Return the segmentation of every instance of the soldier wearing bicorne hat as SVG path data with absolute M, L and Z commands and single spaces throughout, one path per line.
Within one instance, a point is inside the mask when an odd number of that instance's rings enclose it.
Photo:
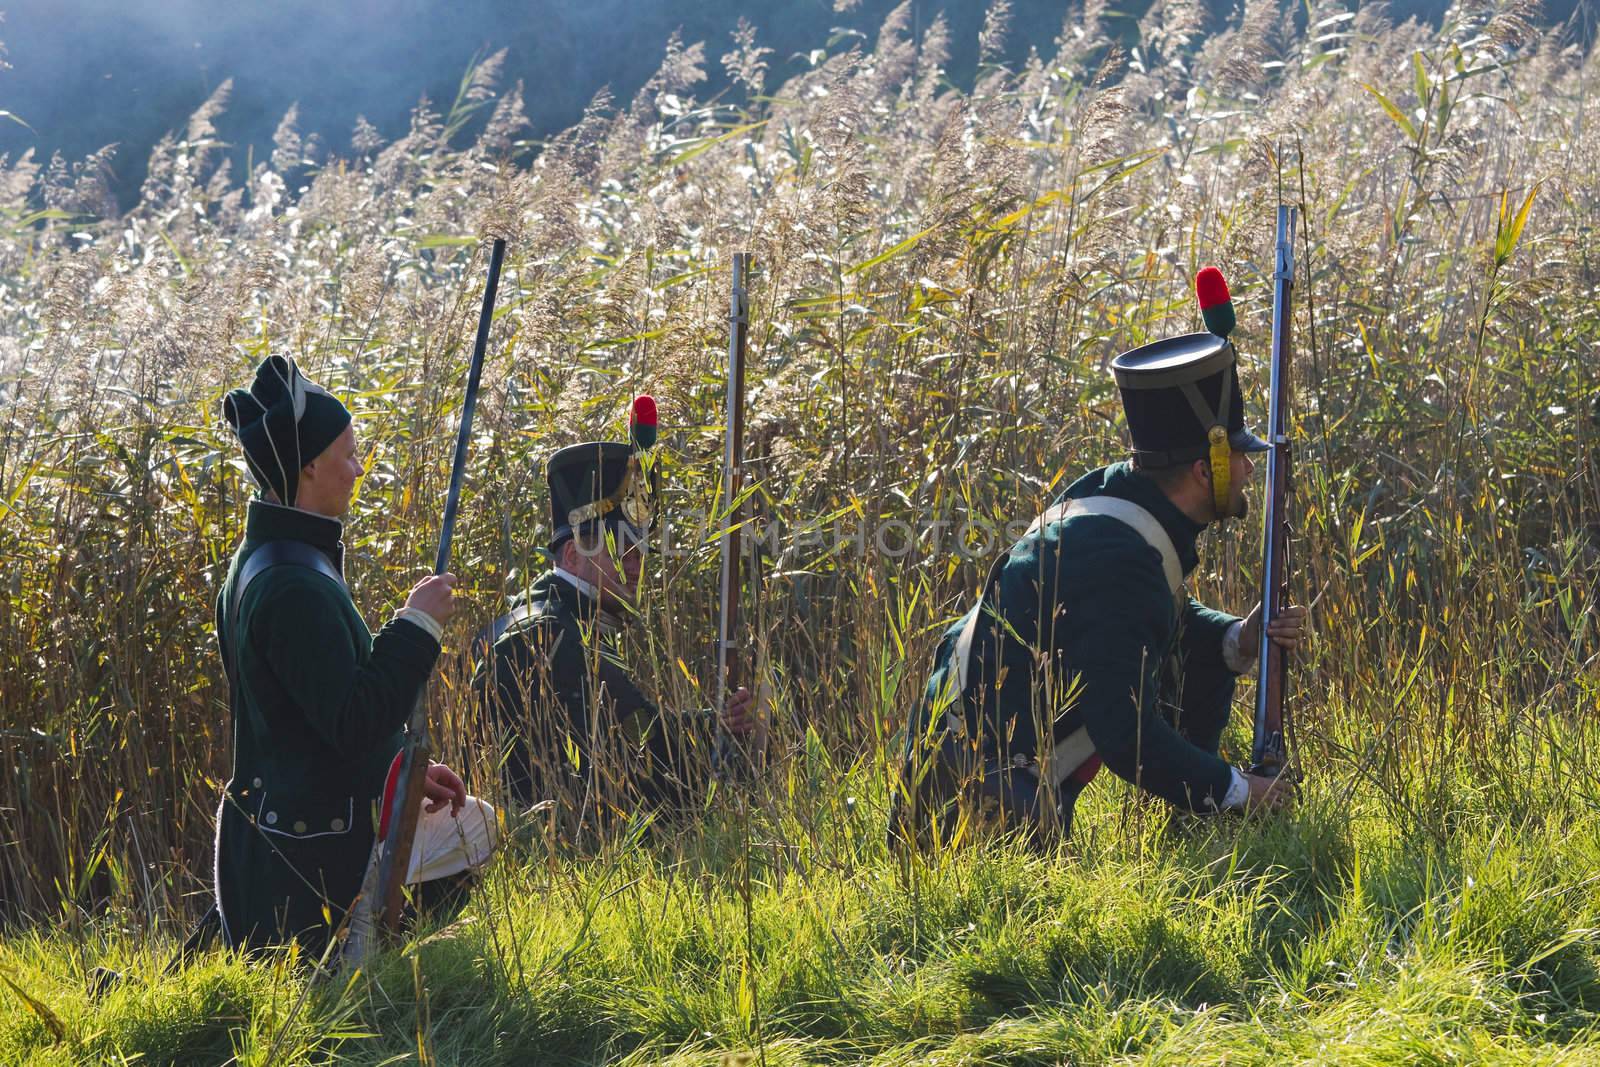
M 439 655 L 442 626 L 452 615 L 454 575 L 424 578 L 379 633 L 372 635 L 344 585 L 342 523 L 363 470 L 351 416 L 340 401 L 302 375 L 293 361 L 272 356 L 261 363 L 250 387 L 229 392 L 222 407 L 261 493 L 249 506 L 244 535 L 216 604 L 216 628 L 230 688 L 234 747 L 232 773 L 219 806 L 214 878 L 222 932 L 228 946 L 254 948 L 295 938 L 316 957 L 345 923 L 373 855 L 387 774 L 402 746 L 403 726 Z M 407 882 L 437 885 L 483 863 L 496 840 L 495 812 L 488 804 L 467 795 L 460 779 L 443 764 L 430 768 Z
M 572 445 L 555 452 L 546 463 L 553 533 L 548 548 L 554 564 L 511 602 L 511 610 L 480 635 L 474 649 L 478 663 L 473 682 L 481 704 L 503 739 L 502 779 L 511 797 L 523 807 L 561 794 L 570 809 L 622 814 L 682 811 L 704 796 L 706 777 L 734 747 L 743 758 L 759 758 L 766 744 L 766 718 L 747 689 L 736 689 L 719 715 L 661 709 L 639 688 L 620 655 L 617 638 L 637 617 L 636 598 L 650 534 L 655 524 L 655 479 L 645 447 L 654 442 L 655 404 L 644 396 L 636 404 L 633 443 L 599 441 Z M 637 415 L 648 403 L 647 428 Z
M 1186 594 L 1185 583 L 1197 566 L 1196 540 L 1208 525 L 1245 515 L 1244 485 L 1253 471 L 1251 456 L 1270 447 L 1246 428 L 1234 346 L 1222 336 L 1200 333 L 1164 339 L 1124 353 L 1112 363 L 1133 444 L 1132 459 L 1092 471 L 1072 484 L 991 569 L 977 604 L 944 633 L 920 709 L 909 724 L 903 780 L 890 827 L 895 838 L 928 841 L 931 832 L 948 838 L 964 809 L 1028 831 L 1037 843 L 1067 833 L 1076 798 L 1101 767 L 1180 808 L 1201 812 L 1279 806 L 1288 791 L 1230 766 L 1217 755 L 1238 675 L 1250 668 L 1258 644 L 1260 609 L 1244 620 L 1204 606 Z M 1297 646 L 1306 612 L 1295 606 L 1274 621 L 1269 635 L 1286 649 Z

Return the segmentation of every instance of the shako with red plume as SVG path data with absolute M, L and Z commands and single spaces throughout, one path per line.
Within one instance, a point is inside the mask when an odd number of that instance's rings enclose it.
M 653 447 L 657 441 L 658 420 L 657 403 L 651 395 L 641 394 L 633 401 L 629 417 L 630 436 L 637 449 L 648 449 Z
M 1205 324 L 1209 332 L 1220 337 L 1227 337 L 1236 325 L 1236 317 L 1227 283 L 1220 269 L 1215 266 L 1206 266 L 1197 274 L 1195 288 Z

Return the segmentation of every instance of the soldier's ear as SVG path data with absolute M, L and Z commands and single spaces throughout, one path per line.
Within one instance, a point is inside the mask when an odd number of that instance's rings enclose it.
M 573 573 L 583 573 L 583 569 L 586 564 L 592 565 L 594 554 L 591 550 L 591 545 L 585 541 L 586 534 L 575 532 L 562 546 L 558 555 L 559 564 L 566 570 Z

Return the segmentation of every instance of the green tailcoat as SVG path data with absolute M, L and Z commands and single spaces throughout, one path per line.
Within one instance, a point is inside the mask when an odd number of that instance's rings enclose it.
M 1158 552 L 1131 527 L 1115 518 L 1088 513 L 1045 524 L 1013 545 L 984 592 L 964 692 L 953 693 L 953 657 L 962 621 L 946 630 L 907 747 L 907 774 L 922 820 L 981 771 L 989 800 L 1024 809 L 1035 803 L 1042 729 L 1056 745 L 1085 728 L 1094 756 L 1059 788 L 1057 826 L 1069 826 L 1073 801 L 1100 765 L 1181 807 L 1204 811 L 1221 802 L 1231 782 L 1231 769 L 1217 754 L 1236 678 L 1222 658 L 1223 639 L 1236 617 L 1205 608 L 1184 594 L 1176 603 Z M 1203 527 L 1187 518 L 1154 484 L 1123 463 L 1092 471 L 1067 489 L 1062 500 L 1108 495 L 1136 503 L 1156 519 L 1170 538 L 1185 577 L 1197 567 L 1196 540 Z M 946 729 L 959 719 L 962 732 Z
M 570 795 L 587 795 L 623 809 L 685 806 L 697 792 L 702 769 L 713 765 L 708 746 L 714 743 L 705 713 L 687 715 L 695 729 L 672 728 L 684 717 L 663 713 L 636 684 L 610 638 L 603 634 L 595 599 L 552 571 L 541 575 L 514 603 L 504 631 L 492 636 L 492 649 L 481 659 L 473 681 L 481 702 L 504 739 L 502 777 L 511 795 L 524 806 L 562 789 Z
M 232 773 L 219 809 L 215 880 L 227 943 L 251 948 L 295 937 L 318 952 L 357 894 L 374 840 L 377 809 L 389 763 L 401 746 L 404 723 L 439 654 L 439 644 L 415 623 L 395 619 L 373 637 L 343 584 L 307 567 L 280 563 L 259 574 L 246 588 L 236 619 L 227 618 L 235 582 L 245 561 L 268 541 L 300 541 L 323 553 L 342 572 L 341 523 L 260 500 L 250 505 L 244 537 L 215 606 L 219 640 L 234 651 L 237 676 L 230 681 L 234 746 Z

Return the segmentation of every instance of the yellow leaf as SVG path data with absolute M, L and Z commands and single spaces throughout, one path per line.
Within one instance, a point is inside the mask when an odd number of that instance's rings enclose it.
M 1418 134 L 1414 125 L 1399 108 L 1378 90 L 1369 84 L 1363 82 L 1363 87 L 1378 100 L 1381 106 L 1390 117 L 1413 142 L 1418 140 Z
M 57 1042 L 65 1040 L 67 1033 L 65 1026 L 49 1006 L 26 992 L 6 973 L 0 971 L 0 978 L 22 1001 L 27 1008 L 41 1020 Z

